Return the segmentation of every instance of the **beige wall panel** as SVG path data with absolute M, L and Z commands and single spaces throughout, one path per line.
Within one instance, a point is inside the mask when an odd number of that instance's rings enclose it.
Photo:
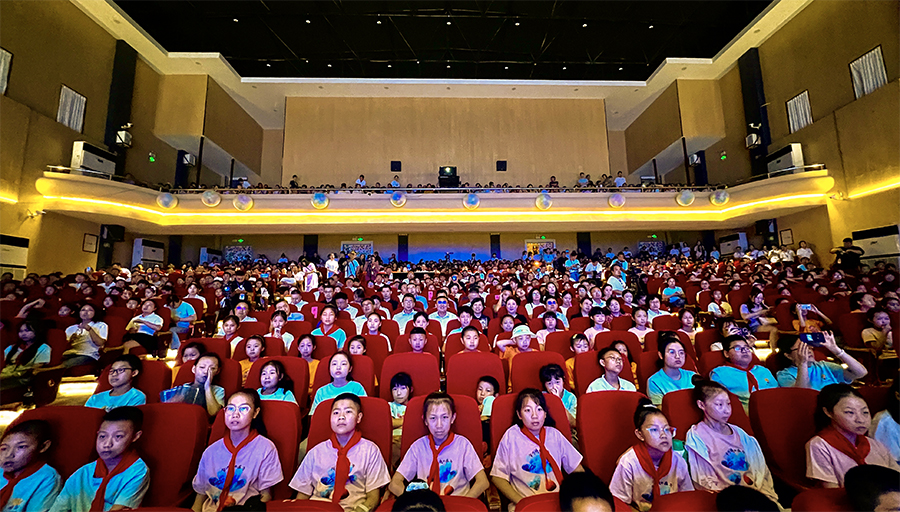
M 260 168 L 260 177 L 262 182 L 271 186 L 278 184 L 288 186 L 291 176 L 283 176 L 282 170 L 282 166 L 284 143 L 284 130 L 264 130 L 263 135 L 263 141 Z
M 205 117 L 203 134 L 232 156 L 259 175 L 263 141 L 263 130 L 255 120 L 218 84 L 210 78 L 207 89 Z
M 134 176 L 137 180 L 153 184 L 161 182 L 172 182 L 174 178 L 178 149 L 157 138 L 153 131 L 156 116 L 157 102 L 163 78 L 141 59 L 137 59 L 131 113 L 133 127 L 129 130 L 133 137 L 133 146 L 126 152 L 125 172 Z M 150 162 L 148 156 L 151 151 L 156 155 L 156 162 Z
M 609 146 L 610 174 L 614 176 L 621 171 L 627 178 L 628 172 L 627 151 L 625 131 L 608 131 Z
M 7 197 L 16 197 L 20 186 L 20 182 L 24 164 L 26 144 L 29 130 L 30 109 L 6 96 L 0 96 L 0 111 L 2 111 L 2 123 L 0 123 L 0 172 L 0 193 Z
M 749 152 L 746 148 L 745 141 L 747 130 L 744 114 L 741 84 L 739 70 L 736 65 L 718 81 L 718 87 L 721 95 L 725 130 L 725 138 L 716 143 L 706 150 L 706 159 L 709 182 L 719 184 L 732 184 L 750 178 L 751 173 Z M 719 158 L 722 151 L 726 151 L 727 159 L 723 161 Z
M 723 105 L 718 82 L 714 80 L 678 80 L 677 84 L 679 105 L 683 135 L 688 138 L 695 137 L 709 138 L 714 137 L 725 137 L 726 133 L 725 129 Z
M 283 170 L 284 180 L 297 173 L 307 185 L 353 183 L 360 174 L 366 174 L 369 185 L 390 182 L 389 161 L 402 160 L 401 180 L 404 184 L 435 183 L 439 165 L 457 165 L 462 182 L 508 182 L 512 184 L 545 183 L 553 173 L 562 182 L 574 182 L 579 171 L 598 175 L 608 172 L 609 163 L 603 102 L 582 100 L 441 99 L 431 98 L 287 98 Z M 509 172 L 496 173 L 495 161 L 508 160 Z
M 630 173 L 650 160 L 682 136 L 679 107 L 677 84 L 673 83 L 625 130 L 626 138 L 628 168 Z
M 160 84 L 153 132 L 160 138 L 184 136 L 192 137 L 198 140 L 203 133 L 206 96 L 208 76 L 204 75 L 164 75 Z M 194 153 L 198 148 L 184 148 Z

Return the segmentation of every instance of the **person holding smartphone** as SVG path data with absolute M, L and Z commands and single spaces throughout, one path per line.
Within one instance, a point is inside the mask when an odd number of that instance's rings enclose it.
M 814 333 L 802 333 L 798 335 L 781 334 L 777 343 L 777 356 L 785 368 L 777 372 L 776 377 L 781 387 L 799 387 L 820 390 L 827 385 L 841 383 L 848 384 L 867 375 L 867 369 L 848 353 L 838 347 L 832 332 L 818 332 Z M 830 351 L 841 364 L 828 361 L 816 361 L 814 351 L 818 346 Z
M 794 330 L 803 333 L 817 333 L 822 332 L 824 327 L 832 324 L 832 320 L 825 315 L 813 304 L 798 304 L 794 306 L 794 319 L 792 323 Z

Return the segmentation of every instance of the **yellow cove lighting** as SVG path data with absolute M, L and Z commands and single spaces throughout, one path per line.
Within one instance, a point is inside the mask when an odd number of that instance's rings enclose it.
M 17 199 L 1 195 L 0 196 L 0 202 L 4 202 L 14 204 L 18 203 Z
M 854 199 L 889 190 L 895 188 L 900 188 L 900 178 L 889 182 L 878 185 L 874 187 L 850 194 L 848 197 L 851 199 Z
M 165 222 L 170 219 L 196 219 L 213 220 L 225 218 L 238 218 L 263 223 L 284 224 L 287 219 L 299 219 L 343 223 L 360 223 L 360 216 L 365 216 L 367 222 L 396 222 L 400 220 L 415 220 L 423 222 L 448 223 L 463 221 L 503 222 L 515 218 L 529 218 L 536 222 L 571 220 L 579 216 L 588 218 L 607 217 L 649 218 L 655 220 L 666 220 L 659 217 L 676 217 L 683 220 L 724 221 L 733 216 L 729 214 L 755 207 L 800 200 L 824 199 L 825 195 L 821 193 L 784 196 L 735 205 L 719 209 L 612 210 L 562 210 L 552 211 L 482 210 L 470 211 L 454 210 L 405 210 L 401 212 L 394 210 L 313 211 L 230 212 L 224 211 L 196 212 L 170 212 L 124 203 L 88 198 L 65 196 L 44 196 L 44 199 L 110 207 L 148 214 L 158 218 L 157 223 L 178 225 L 186 222 Z

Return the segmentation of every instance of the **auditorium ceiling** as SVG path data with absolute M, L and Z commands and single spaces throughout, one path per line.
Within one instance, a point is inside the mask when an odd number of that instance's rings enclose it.
M 767 1 L 473 1 L 469 2 L 393 1 L 142 1 L 117 1 L 117 5 L 168 52 L 219 52 L 242 77 L 308 78 L 452 79 L 646 81 L 667 58 L 713 58 L 771 4 Z

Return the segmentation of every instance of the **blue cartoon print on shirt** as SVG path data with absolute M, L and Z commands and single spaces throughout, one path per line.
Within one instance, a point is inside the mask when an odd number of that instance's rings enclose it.
M 660 495 L 668 495 L 671 491 L 671 487 L 666 480 L 659 481 L 660 491 Z M 640 495 L 644 501 L 648 503 L 652 503 L 654 497 L 651 491 L 645 494 Z
M 552 468 L 548 460 L 545 470 L 541 470 L 541 459 L 539 450 L 534 450 L 529 456 L 525 464 L 522 465 L 522 469 L 537 476 L 528 483 L 529 487 L 535 490 L 539 490 L 541 479 L 545 472 L 549 475 L 552 474 Z
M 318 496 L 324 498 L 329 498 L 333 492 L 335 484 L 335 474 L 336 472 L 334 467 L 332 467 L 325 476 L 320 479 L 320 483 L 326 487 L 318 492 Z M 349 471 L 350 474 L 346 484 L 347 485 L 357 482 L 357 476 L 353 474 L 354 465 L 351 463 Z M 341 497 L 341 499 L 345 498 L 348 494 L 345 489 L 345 496 Z
M 748 462 L 746 459 L 746 455 L 742 450 L 730 449 L 724 454 L 721 464 L 725 467 L 737 472 L 729 475 L 729 480 L 736 485 L 740 484 L 742 477 L 742 473 L 748 471 L 750 467 Z
M 235 469 L 231 485 L 229 491 L 230 492 L 240 489 L 245 486 L 247 482 L 246 479 L 241 478 L 244 468 L 243 466 L 237 466 Z M 227 468 L 223 468 L 218 471 L 216 477 L 209 478 L 209 483 L 221 491 L 225 485 L 225 481 L 227 474 Z
M 448 460 L 447 461 L 439 462 L 440 482 L 443 484 L 447 483 L 453 478 L 457 475 L 457 471 L 452 470 L 452 461 Z

